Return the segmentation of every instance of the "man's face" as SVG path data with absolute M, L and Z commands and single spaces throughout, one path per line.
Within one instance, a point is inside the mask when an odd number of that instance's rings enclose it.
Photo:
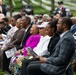
M 16 27 L 19 28 L 23 27 L 22 26 L 21 21 L 21 19 L 17 19 L 16 23 Z
M 46 27 L 46 31 L 47 35 L 52 36 L 54 31 L 54 28 L 53 28 L 48 25 Z
M 25 29 L 27 25 L 27 23 L 26 18 L 24 17 L 23 16 L 21 20 L 21 24 L 22 24 Z
M 60 9 L 63 5 L 62 4 L 58 4 L 58 6 Z
M 13 18 L 11 18 L 10 22 L 12 25 L 13 26 L 17 25 L 16 24 L 16 20 Z
M 64 27 L 63 29 L 62 19 L 59 19 L 57 26 L 57 31 L 59 32 L 63 32 Z

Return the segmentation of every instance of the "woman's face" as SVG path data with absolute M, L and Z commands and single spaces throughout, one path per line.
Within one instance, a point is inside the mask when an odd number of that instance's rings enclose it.
M 15 26 L 16 24 L 16 20 L 13 18 L 11 18 L 10 22 L 12 26 Z
M 39 34 L 42 36 L 46 35 L 46 28 L 39 28 Z
M 34 24 L 30 30 L 30 34 L 33 34 L 34 35 L 38 33 L 38 29 L 36 25 L 35 26 Z
M 46 31 L 47 35 L 52 36 L 54 31 L 54 28 L 53 28 L 48 25 L 46 27 Z
M 16 22 L 16 26 L 17 28 L 21 28 L 22 27 L 21 23 L 21 19 L 18 19 Z

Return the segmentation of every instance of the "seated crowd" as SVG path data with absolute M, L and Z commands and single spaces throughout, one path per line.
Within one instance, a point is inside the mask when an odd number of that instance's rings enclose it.
M 3 17 L 0 21 L 0 69 L 5 72 L 8 72 L 9 74 L 16 75 L 51 75 L 73 75 L 73 70 L 75 70 L 76 66 L 76 56 L 75 52 L 76 28 L 76 17 L 62 17 L 61 14 L 57 14 L 54 16 L 50 16 L 46 14 L 40 15 L 21 15 L 20 13 L 18 14 L 13 16 L 9 18 L 7 17 Z M 30 47 L 32 50 L 32 52 L 31 52 L 28 50 L 26 50 Z M 38 56 L 34 56 L 33 53 L 36 53 L 37 55 Z M 14 51 L 14 55 L 13 53 Z

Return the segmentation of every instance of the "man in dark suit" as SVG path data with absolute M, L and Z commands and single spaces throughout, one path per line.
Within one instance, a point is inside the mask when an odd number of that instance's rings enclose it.
M 49 57 L 53 52 L 53 49 L 55 45 L 56 45 L 60 38 L 59 34 L 55 31 L 57 31 L 56 23 L 57 25 L 57 20 L 49 23 L 48 24 L 46 27 L 46 30 L 47 34 L 51 37 L 50 41 L 48 45 L 48 49 L 47 49 L 49 53 L 49 54 L 42 55 L 45 57 Z M 22 69 L 21 74 L 22 75 L 28 75 L 26 73 L 26 69 L 30 62 L 38 60 L 36 59 L 27 59 L 26 61 L 26 59 L 22 61 L 22 66 L 21 71 Z M 42 32 L 43 34 L 41 35 L 45 35 L 46 34 Z M 42 31 L 41 28 L 40 30 Z M 43 46 L 44 46 L 44 45 L 43 44 Z M 44 53 L 43 52 L 43 54 L 44 54 Z
M 0 13 L 3 13 L 6 17 L 6 9 L 4 4 L 3 6 L 2 0 L 0 0 Z
M 73 37 L 71 32 L 69 31 L 72 24 L 72 23 L 71 19 L 65 17 L 60 19 L 59 20 L 57 25 L 57 29 L 59 32 L 63 32 L 62 33 L 60 36 L 61 38 L 57 44 L 54 49 L 54 51 L 51 56 L 47 58 L 43 57 L 38 58 L 40 59 L 40 63 L 39 61 L 35 62 L 35 61 L 30 63 L 27 68 L 27 75 L 65 75 L 63 74 L 67 75 L 64 73 L 66 72 L 66 68 L 70 62 L 73 55 L 75 51 L 75 41 Z
M 24 29 L 25 27 L 25 32 L 20 46 L 17 46 L 17 50 L 20 49 L 22 49 L 24 46 L 26 41 L 31 34 L 30 33 L 30 29 L 32 25 L 29 23 L 31 23 L 31 19 L 28 17 L 22 17 L 22 22 Z

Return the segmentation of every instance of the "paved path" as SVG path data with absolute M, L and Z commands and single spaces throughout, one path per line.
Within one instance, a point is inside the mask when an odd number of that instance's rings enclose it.
M 42 3 L 42 5 L 41 5 L 44 9 L 48 10 L 52 10 L 50 9 L 52 8 Z M 34 0 L 29 0 L 34 4 L 40 6 L 40 2 L 39 4 L 38 2 Z
M 75 3 L 71 3 L 67 1 L 68 2 L 64 2 L 64 7 L 68 8 L 72 10 L 76 10 L 76 8 L 74 8 L 76 5 Z M 51 4 L 51 2 L 46 0 L 42 0 L 42 3 L 43 1 L 42 5 L 43 9 L 44 7 L 45 9 L 50 11 L 51 9 L 51 7 L 44 4 L 43 3 L 45 3 L 49 4 L 50 6 Z M 31 0 L 32 3 L 39 6 L 41 4 L 35 0 Z M 58 0 L 55 0 L 55 6 L 58 6 L 58 3 L 57 5 Z M 65 5 L 66 4 L 68 5 Z
M 76 8 L 73 7 L 76 7 L 76 3 L 72 3 L 68 1 L 67 1 L 65 2 L 64 3 L 64 7 L 68 8 L 72 10 L 76 10 Z M 46 3 L 50 5 L 51 3 L 51 2 L 46 0 L 42 0 L 43 3 Z M 55 0 L 55 6 L 58 6 L 57 2 L 60 0 Z M 45 6 L 46 6 L 46 5 L 45 4 Z
M 13 11 L 12 16 L 18 14 L 20 12 L 14 12 Z M 10 17 L 10 13 L 8 11 L 6 15 L 8 17 Z

